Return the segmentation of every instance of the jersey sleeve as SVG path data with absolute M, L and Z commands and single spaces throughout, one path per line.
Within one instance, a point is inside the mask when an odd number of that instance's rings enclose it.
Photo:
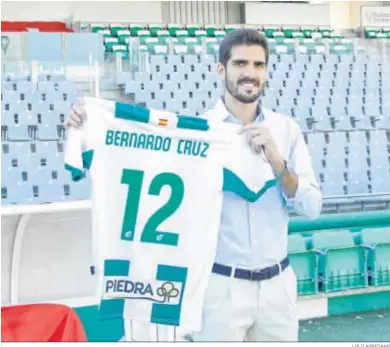
M 85 105 L 87 116 L 86 120 L 80 128 L 68 128 L 66 145 L 65 150 L 65 169 L 68 170 L 71 175 L 73 181 L 79 181 L 85 177 L 86 171 L 91 168 L 94 151 L 94 147 L 96 147 L 97 136 L 100 134 L 99 129 L 99 112 L 96 112 L 95 100 L 91 100 L 90 98 L 85 98 Z
M 90 168 L 92 157 L 93 149 L 88 149 L 88 145 L 85 137 L 85 133 L 84 129 L 69 128 L 68 130 L 66 146 L 65 153 L 65 169 L 68 170 L 71 175 L 73 181 L 79 181 L 85 177 L 85 170 Z

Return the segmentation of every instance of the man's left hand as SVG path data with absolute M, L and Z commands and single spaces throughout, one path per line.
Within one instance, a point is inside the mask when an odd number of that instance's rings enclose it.
M 251 146 L 254 151 L 259 154 L 263 151 L 266 158 L 272 167 L 276 172 L 280 172 L 284 170 L 284 159 L 279 153 L 275 143 L 270 132 L 268 128 L 262 125 L 254 124 L 248 124 L 239 132 L 240 134 L 245 133 L 248 135 L 248 139 Z

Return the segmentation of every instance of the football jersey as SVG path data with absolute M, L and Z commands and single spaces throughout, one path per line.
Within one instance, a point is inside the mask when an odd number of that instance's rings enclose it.
M 82 127 L 69 129 L 65 155 L 65 166 L 76 181 L 82 179 L 88 170 L 92 184 L 92 207 L 94 251 L 97 260 L 96 269 L 99 279 L 100 315 L 104 318 L 122 317 L 126 319 L 173 326 L 182 326 L 195 331 L 201 328 L 203 301 L 215 256 L 222 201 L 223 175 L 223 164 L 229 148 L 239 129 L 236 125 L 210 122 L 203 118 L 183 116 L 164 111 L 149 109 L 130 104 L 94 98 L 85 98 L 87 118 Z

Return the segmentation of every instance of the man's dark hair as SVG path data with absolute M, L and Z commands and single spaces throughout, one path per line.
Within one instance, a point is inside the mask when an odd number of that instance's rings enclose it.
M 249 46 L 254 45 L 262 46 L 265 52 L 266 58 L 266 64 L 268 64 L 269 57 L 269 53 L 268 44 L 266 37 L 255 29 L 244 28 L 235 30 L 227 34 L 220 44 L 219 49 L 219 62 L 226 67 L 228 61 L 231 57 L 231 51 L 234 46 L 245 45 Z

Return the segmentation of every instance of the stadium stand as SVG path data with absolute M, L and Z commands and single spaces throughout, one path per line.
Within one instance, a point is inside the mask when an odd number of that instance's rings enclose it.
M 390 191 L 389 169 L 390 83 L 386 76 L 390 74 L 390 65 L 357 51 L 350 40 L 345 39 L 326 28 L 265 28 L 261 29 L 269 39 L 270 46 L 269 77 L 263 96 L 264 105 L 273 110 L 294 117 L 301 127 L 312 154 L 316 173 L 326 196 L 346 196 L 360 194 L 385 193 Z M 130 38 L 135 38 L 141 51 L 146 47 L 147 70 L 120 73 L 116 78 L 127 99 L 152 108 L 165 109 L 186 114 L 200 114 L 212 106 L 219 94 L 220 85 L 214 69 L 215 57 L 208 48 L 201 55 L 191 48 L 202 42 L 217 47 L 220 39 L 230 30 L 234 30 L 237 26 L 222 28 L 215 26 L 198 27 L 194 26 L 182 27 L 175 25 L 124 26 L 100 24 L 88 27 L 93 33 L 68 34 L 28 33 L 29 60 L 55 62 L 60 61 L 62 39 L 66 41 L 68 62 L 81 64 L 91 58 L 100 61 L 103 57 L 98 48 L 98 37 L 103 35 L 106 53 L 120 51 L 117 46 L 131 47 L 128 43 Z M 86 198 L 87 190 L 82 189 L 83 193 L 66 180 L 61 168 L 54 166 L 60 163 L 65 133 L 62 123 L 76 95 L 74 83 L 61 74 L 49 73 L 37 76 L 38 82 L 33 84 L 29 75 L 19 75 L 5 71 L 2 82 L 2 106 L 3 114 L 2 131 L 3 163 L 2 168 L 5 179 L 2 186 L 2 199 L 5 204 L 46 202 L 76 198 Z M 48 141 L 47 151 L 43 153 L 42 162 L 24 160 L 28 167 L 24 166 L 17 153 L 28 153 L 32 158 L 36 156 L 32 146 L 39 148 L 40 141 Z M 38 169 L 50 176 L 54 188 L 44 198 L 44 188 L 34 181 L 34 174 Z M 172 52 L 169 48 L 159 50 L 160 45 L 174 43 Z M 80 53 L 79 46 L 87 47 Z

